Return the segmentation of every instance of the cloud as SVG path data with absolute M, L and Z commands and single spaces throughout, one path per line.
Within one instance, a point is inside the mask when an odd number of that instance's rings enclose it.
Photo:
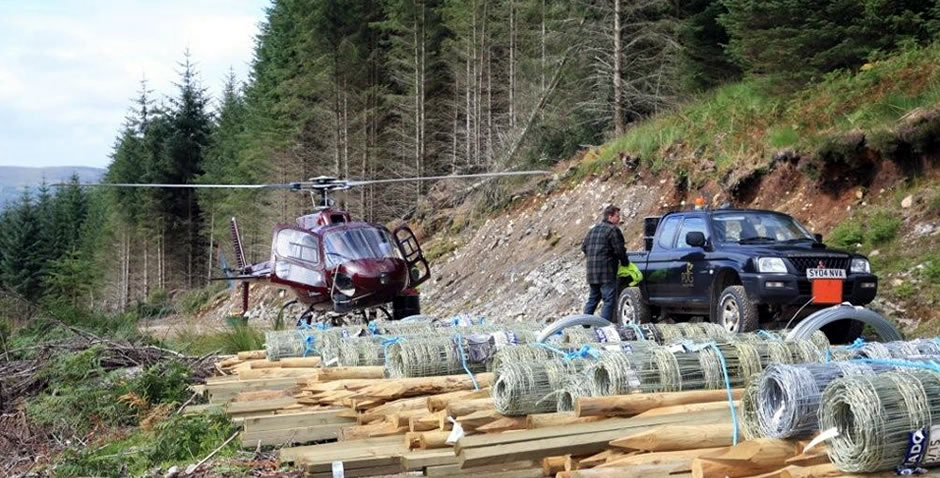
M 140 86 L 141 78 L 146 77 L 159 102 L 166 95 L 173 95 L 183 52 L 188 48 L 205 87 L 212 93 L 218 92 L 230 66 L 241 80 L 247 78 L 257 27 L 270 0 L 224 2 L 219 0 L 143 2 L 76 1 L 12 2 L 0 0 L 0 107 L 0 165 L 23 165 L 27 156 L 29 165 L 84 164 L 94 166 L 106 166 L 112 143 Z

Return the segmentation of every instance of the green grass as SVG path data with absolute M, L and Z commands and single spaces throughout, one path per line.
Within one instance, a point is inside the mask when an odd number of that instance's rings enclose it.
M 227 283 L 219 281 L 208 287 L 191 290 L 182 295 L 177 302 L 177 311 L 190 315 L 197 313 L 204 307 L 209 304 L 212 299 L 227 289 Z
M 698 168 L 702 159 L 712 159 L 719 175 L 735 170 L 745 170 L 763 164 L 775 150 L 792 148 L 805 153 L 815 153 L 833 139 L 852 131 L 863 131 L 878 148 L 888 148 L 900 139 L 916 145 L 932 140 L 934 132 L 940 130 L 940 120 L 931 119 L 912 127 L 898 128 L 898 121 L 916 108 L 930 108 L 940 103 L 940 44 L 926 47 L 912 47 L 874 64 L 868 71 L 840 71 L 829 74 L 820 82 L 785 96 L 779 96 L 767 79 L 755 78 L 720 87 L 691 100 L 678 110 L 651 118 L 634 126 L 623 135 L 600 147 L 598 154 L 589 154 L 580 164 L 572 179 L 577 181 L 614 163 L 621 152 L 640 157 L 643 164 L 655 172 L 663 169 L 689 171 L 695 174 L 715 174 Z M 669 154 L 679 146 L 686 154 Z M 667 162 L 666 157 L 677 158 Z
M 854 214 L 833 229 L 826 241 L 830 244 L 845 249 L 854 250 L 859 247 L 868 250 L 888 243 L 896 238 L 902 222 L 897 214 L 885 209 L 877 209 L 877 210 Z
M 925 267 L 923 271 L 924 277 L 934 285 L 940 285 L 940 255 L 932 254 L 925 263 Z
M 175 338 L 168 340 L 167 345 L 176 350 L 189 355 L 201 355 L 213 352 L 225 354 L 233 354 L 242 351 L 263 349 L 264 339 L 264 333 L 250 325 L 237 326 L 225 331 L 213 334 L 206 334 L 186 333 L 178 334 Z

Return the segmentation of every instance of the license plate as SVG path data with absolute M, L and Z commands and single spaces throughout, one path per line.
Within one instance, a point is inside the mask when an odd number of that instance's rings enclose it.
M 842 269 L 811 268 L 806 270 L 807 278 L 811 280 L 818 279 L 846 279 L 846 271 Z

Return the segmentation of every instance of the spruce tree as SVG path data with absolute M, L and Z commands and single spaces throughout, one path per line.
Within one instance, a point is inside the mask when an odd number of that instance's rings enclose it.
M 0 231 L 0 282 L 7 288 L 34 302 L 42 295 L 41 285 L 42 277 L 42 249 L 39 239 L 41 232 L 36 208 L 28 191 L 25 189 L 19 200 L 11 210 L 4 212 L 3 227 Z

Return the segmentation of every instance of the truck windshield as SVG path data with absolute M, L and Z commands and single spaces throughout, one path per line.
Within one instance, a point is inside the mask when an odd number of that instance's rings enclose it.
M 375 258 L 396 258 L 395 249 L 388 234 L 383 230 L 371 228 L 363 228 L 359 229 L 351 229 L 328 232 L 323 239 L 327 258 L 327 263 L 331 266 L 352 260 Z
M 714 234 L 719 242 L 749 243 L 768 242 L 796 242 L 808 240 L 814 240 L 812 235 L 798 222 L 791 217 L 784 214 L 756 211 L 746 211 L 742 212 L 714 213 L 711 218 Z

